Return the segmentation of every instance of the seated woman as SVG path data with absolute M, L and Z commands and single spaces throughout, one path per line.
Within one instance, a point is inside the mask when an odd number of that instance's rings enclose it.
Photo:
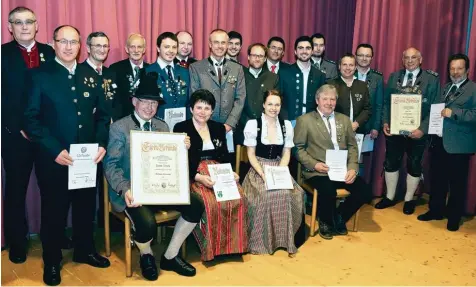
M 294 145 L 293 140 L 293 127 L 289 121 L 279 119 L 279 113 L 281 108 L 282 98 L 278 90 L 265 91 L 263 104 L 264 112 L 260 119 L 249 120 L 244 129 L 244 144 L 247 148 L 247 153 L 251 167 L 243 182 L 243 187 L 249 204 L 248 217 L 249 222 L 248 233 L 250 238 L 249 247 L 251 254 L 271 254 L 278 248 L 286 248 L 290 255 L 297 252 L 294 237 L 301 224 L 304 212 L 304 190 L 292 179 L 295 189 L 285 190 L 266 190 L 264 170 L 264 166 L 288 166 L 290 159 L 291 149 Z
M 248 251 L 248 238 L 246 230 L 247 225 L 246 216 L 247 209 L 242 187 L 237 183 L 241 199 L 221 202 L 217 202 L 213 189 L 214 183 L 211 179 L 208 169 L 208 164 L 229 163 L 230 159 L 226 143 L 226 133 L 224 125 L 209 119 L 215 107 L 216 102 L 212 93 L 207 90 L 201 89 L 193 93 L 190 100 L 191 119 L 175 124 L 174 133 L 186 133 L 190 138 L 191 145 L 188 152 L 189 158 L 189 171 L 192 194 L 197 194 L 204 204 L 205 210 L 199 224 L 195 228 L 193 233 L 200 247 L 203 261 L 212 261 L 216 255 L 243 253 Z M 238 182 L 238 177 L 235 172 L 235 178 Z

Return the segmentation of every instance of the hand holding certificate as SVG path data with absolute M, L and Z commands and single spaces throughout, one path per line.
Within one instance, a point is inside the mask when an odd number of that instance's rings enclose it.
M 265 166 L 264 169 L 267 190 L 291 189 L 293 189 L 293 185 L 290 174 L 288 166 Z
M 238 188 L 231 165 L 232 164 L 226 163 L 228 164 L 212 164 L 208 165 L 208 168 L 211 178 L 215 183 L 213 187 L 217 201 L 220 202 L 231 200 L 240 199 L 241 197 L 239 193 Z
M 97 169 L 97 164 L 93 161 L 98 151 L 99 145 L 97 144 L 71 144 L 69 153 L 73 160 L 73 164 L 68 166 L 68 190 L 87 188 L 96 187 Z
M 345 182 L 345 178 L 347 173 L 347 160 L 348 150 L 326 150 L 326 164 L 329 168 L 328 175 L 330 180 L 335 181 L 340 181 Z
M 428 134 L 431 134 L 442 135 L 443 131 L 443 122 L 444 118 L 441 115 L 442 110 L 446 107 L 444 103 L 439 103 L 441 104 L 432 104 L 430 109 L 430 113 L 429 124 Z

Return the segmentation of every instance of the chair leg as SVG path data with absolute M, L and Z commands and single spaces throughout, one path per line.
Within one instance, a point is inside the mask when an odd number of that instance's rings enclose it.
M 360 208 L 354 215 L 353 222 L 353 226 L 352 230 L 353 232 L 357 232 L 358 230 L 358 223 L 360 212 Z
M 311 217 L 310 236 L 313 237 L 315 236 L 316 218 L 317 212 L 317 192 L 314 188 L 313 190 L 313 199 Z
M 132 276 L 132 271 L 131 258 L 132 254 L 131 237 L 131 223 L 130 221 L 126 216 L 125 221 L 125 252 L 126 270 L 126 274 L 127 278 Z
M 108 208 L 104 210 L 104 226 L 105 244 L 105 255 L 108 257 L 110 257 L 111 253 L 110 242 L 110 227 L 109 216 L 109 212 Z

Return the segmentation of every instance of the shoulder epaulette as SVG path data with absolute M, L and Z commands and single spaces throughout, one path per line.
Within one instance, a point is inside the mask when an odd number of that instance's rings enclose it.
M 374 69 L 371 69 L 372 72 L 380 75 L 383 75 L 382 72 L 379 71 Z
M 427 72 L 432 75 L 436 77 L 438 77 L 439 76 L 437 72 L 427 69 L 426 72 Z
M 336 64 L 336 62 L 329 59 L 327 59 L 325 58 L 324 60 L 333 64 Z

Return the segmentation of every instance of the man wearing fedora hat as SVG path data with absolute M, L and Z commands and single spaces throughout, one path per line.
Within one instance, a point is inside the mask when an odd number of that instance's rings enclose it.
M 134 109 L 133 113 L 113 123 L 110 129 L 108 151 L 104 161 L 104 168 L 106 177 L 111 189 L 109 189 L 109 196 L 113 209 L 118 212 L 124 211 L 132 223 L 135 231 L 134 241 L 140 252 L 140 264 L 143 277 L 149 280 L 156 280 L 159 273 L 150 245 L 157 228 L 155 217 L 157 206 L 142 206 L 135 203 L 131 191 L 130 154 L 130 130 L 137 130 L 163 132 L 169 132 L 169 127 L 165 122 L 154 117 L 159 106 L 165 102 L 160 95 L 161 91 L 157 84 L 158 74 L 154 72 L 141 74 L 140 83 L 132 98 Z M 180 247 L 199 221 L 204 210 L 204 206 L 198 198 L 191 193 L 191 205 L 175 206 L 160 206 L 160 209 L 168 208 L 177 210 L 181 212 L 181 216 L 177 221 L 172 238 L 161 259 L 160 269 L 173 271 L 184 276 L 194 276 L 196 272 L 195 268 L 180 257 L 179 252 Z M 187 150 L 190 146 L 190 139 L 186 136 L 185 143 Z

